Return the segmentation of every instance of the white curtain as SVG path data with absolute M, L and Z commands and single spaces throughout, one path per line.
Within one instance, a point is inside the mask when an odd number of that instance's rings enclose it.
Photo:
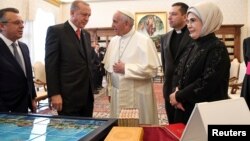
M 27 44 L 29 48 L 30 52 L 30 55 L 32 64 L 34 64 L 34 62 L 39 61 L 44 62 L 45 52 L 45 41 L 47 29 L 50 26 L 55 24 L 55 17 L 52 13 L 44 11 L 43 9 L 39 8 L 38 8 L 36 12 L 36 13 L 34 21 L 26 21 L 25 24 L 24 32 L 23 37 L 21 40 Z
M 31 62 L 33 62 L 34 54 L 34 43 L 33 28 L 33 21 L 25 21 L 24 30 L 23 36 L 20 40 L 27 44 L 29 48 L 31 60 Z
M 54 17 L 53 13 L 47 12 L 40 8 L 38 8 L 36 14 L 36 16 L 34 22 L 34 57 L 34 61 L 39 61 L 44 62 L 45 52 L 45 41 L 47 30 L 48 27 L 55 24 L 55 15 Z

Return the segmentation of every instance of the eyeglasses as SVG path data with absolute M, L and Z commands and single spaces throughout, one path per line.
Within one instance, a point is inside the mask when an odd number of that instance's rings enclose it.
M 24 25 L 25 23 L 25 22 L 21 20 L 18 20 L 14 21 L 4 21 L 0 23 L 10 23 L 16 25 Z

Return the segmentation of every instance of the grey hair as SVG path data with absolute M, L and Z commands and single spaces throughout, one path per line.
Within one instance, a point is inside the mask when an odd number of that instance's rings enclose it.
M 81 0 L 76 0 L 72 2 L 70 9 L 72 11 L 78 10 L 79 9 L 79 5 L 78 7 L 79 3 L 83 4 L 87 6 L 88 6 L 90 5 L 86 2 Z

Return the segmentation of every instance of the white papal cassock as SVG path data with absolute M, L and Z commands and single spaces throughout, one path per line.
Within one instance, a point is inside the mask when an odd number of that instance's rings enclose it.
M 157 105 L 155 97 L 153 90 L 153 86 L 152 77 L 156 76 L 157 70 L 160 64 L 155 45 L 152 40 L 148 37 L 136 31 L 132 30 L 124 36 L 116 36 L 112 38 L 107 49 L 107 51 L 103 60 L 104 66 L 107 71 L 110 75 L 111 81 L 111 87 L 109 95 L 111 96 L 111 117 L 118 118 L 121 108 L 139 108 L 139 124 L 158 124 L 158 120 Z M 125 74 L 121 74 L 113 72 L 113 65 L 119 60 L 125 64 Z

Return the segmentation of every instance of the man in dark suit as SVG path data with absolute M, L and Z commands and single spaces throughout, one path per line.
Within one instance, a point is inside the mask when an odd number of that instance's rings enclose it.
M 23 43 L 17 40 L 22 37 L 23 31 L 24 23 L 19 13 L 18 9 L 12 8 L 5 8 L 0 10 L 0 112 L 28 113 L 28 107 L 32 112 L 36 112 L 36 104 L 35 100 L 36 94 L 34 85 L 33 80 L 31 63 L 29 55 L 29 50 L 26 44 Z
M 89 5 L 83 1 L 73 1 L 70 10 L 70 20 L 62 24 L 55 25 L 48 28 L 47 33 L 45 49 L 45 62 L 47 85 L 48 91 L 48 95 L 51 101 L 52 107 L 57 110 L 59 115 L 77 116 L 92 117 L 94 100 L 93 93 L 92 75 L 91 70 L 92 70 L 91 55 L 91 42 L 89 33 L 83 29 L 88 22 L 89 18 L 91 14 L 91 10 Z M 78 35 L 79 28 L 80 30 Z
M 164 81 L 163 92 L 165 101 L 165 105 L 166 113 L 168 117 L 168 122 L 170 123 L 174 123 L 174 119 L 175 107 L 173 107 L 170 103 L 169 99 L 169 95 L 173 92 L 174 92 L 178 82 L 178 78 L 173 77 L 174 75 L 174 71 L 176 67 L 179 62 L 180 57 L 181 57 L 185 50 L 187 48 L 191 45 L 192 41 L 191 37 L 189 36 L 189 32 L 186 25 L 186 14 L 188 7 L 185 3 L 179 2 L 173 4 L 169 12 L 168 20 L 170 25 L 173 29 L 161 37 L 161 55 L 162 63 L 164 74 Z
M 92 47 L 92 60 L 93 68 L 92 66 L 93 79 L 92 77 L 94 86 L 94 92 L 92 93 L 97 94 L 99 93 L 98 87 L 99 71 L 100 62 L 97 51 L 98 49 L 97 50 L 97 45 L 95 41 L 94 42 L 93 41 L 91 45 Z
M 101 89 L 103 88 L 102 84 L 103 78 L 104 77 L 106 72 L 105 71 L 104 64 L 102 62 L 103 59 L 106 51 L 106 48 L 104 47 L 100 47 L 98 51 L 98 58 L 100 62 L 99 71 L 98 75 L 99 73 L 98 85 L 100 90 Z
M 244 97 L 249 108 L 250 110 L 250 37 L 243 39 L 243 55 L 244 61 L 246 65 L 246 72 L 243 82 L 241 92 L 241 97 Z

